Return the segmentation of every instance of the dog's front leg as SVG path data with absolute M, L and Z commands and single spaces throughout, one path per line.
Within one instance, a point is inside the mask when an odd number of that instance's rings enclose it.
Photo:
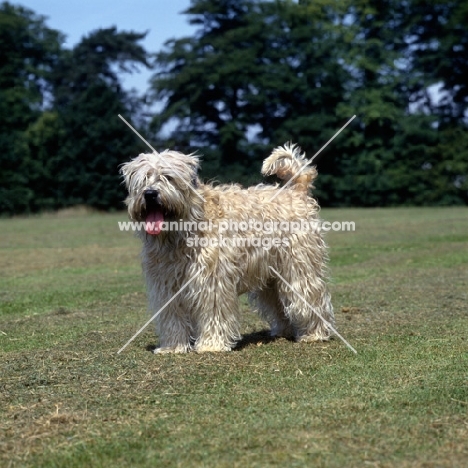
M 185 353 L 191 351 L 191 345 L 190 341 L 191 335 L 191 330 L 190 321 L 187 313 L 177 304 L 170 304 L 167 309 L 162 310 L 156 319 L 156 330 L 159 337 L 159 346 L 154 351 L 155 354 L 168 353 Z
M 205 352 L 213 352 L 230 351 L 235 345 L 240 338 L 240 330 L 238 318 L 239 313 L 237 293 L 235 285 L 230 282 L 228 278 L 224 277 L 222 279 L 210 277 L 205 279 L 205 283 L 203 289 L 203 293 L 197 302 L 194 318 L 196 326 L 196 339 L 194 347 L 195 351 L 200 353 Z

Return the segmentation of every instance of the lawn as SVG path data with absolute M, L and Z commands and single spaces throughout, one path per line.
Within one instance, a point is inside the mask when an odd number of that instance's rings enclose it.
M 355 355 L 337 338 L 328 343 L 304 344 L 268 339 L 264 325 L 241 299 L 243 314 L 243 339 L 235 351 L 222 354 L 155 355 L 150 352 L 158 340 L 150 326 L 120 354 L 116 353 L 147 320 L 146 300 L 139 262 L 139 242 L 129 233 L 118 232 L 117 221 L 127 219 L 123 213 L 103 214 L 75 211 L 33 217 L 0 220 L 0 363 L 0 466 L 11 467 L 302 467 L 460 467 L 468 464 L 468 208 L 324 209 L 321 216 L 328 221 L 355 221 L 356 232 L 329 232 L 331 288 L 339 332 L 358 350 Z

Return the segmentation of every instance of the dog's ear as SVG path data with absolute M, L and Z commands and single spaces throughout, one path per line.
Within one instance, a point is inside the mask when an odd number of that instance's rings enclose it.
M 122 183 L 126 183 L 130 171 L 129 168 L 129 163 L 127 162 L 128 163 L 124 163 L 119 166 L 119 172 L 121 175 L 123 179 Z
M 199 185 L 198 172 L 200 168 L 200 160 L 199 156 L 195 153 L 192 153 L 188 155 L 191 159 L 193 164 L 192 166 L 193 172 L 193 176 L 191 182 L 191 183 L 194 188 L 198 188 Z

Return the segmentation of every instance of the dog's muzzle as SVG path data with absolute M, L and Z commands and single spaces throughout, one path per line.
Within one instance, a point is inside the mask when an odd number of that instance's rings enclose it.
M 161 206 L 161 200 L 160 195 L 158 190 L 151 189 L 147 189 L 149 190 L 144 191 L 143 195 L 145 200 L 145 203 L 147 207 L 154 207 Z

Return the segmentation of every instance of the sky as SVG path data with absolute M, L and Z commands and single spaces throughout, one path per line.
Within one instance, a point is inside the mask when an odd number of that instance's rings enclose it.
M 180 13 L 190 7 L 190 0 L 134 0 L 125 2 L 113 0 L 92 0 L 87 2 L 82 0 L 10 0 L 10 3 L 22 5 L 47 18 L 46 25 L 51 28 L 59 30 L 67 36 L 64 46 L 68 48 L 76 44 L 85 35 L 96 29 L 116 26 L 118 30 L 132 30 L 136 32 L 149 31 L 146 37 L 142 44 L 149 52 L 156 52 L 162 49 L 164 43 L 169 39 L 190 36 L 194 33 L 194 28 L 188 24 L 187 16 Z M 148 79 L 151 73 L 143 70 L 131 75 L 125 74 L 120 77 L 126 88 L 134 88 L 141 92 L 146 91 Z

